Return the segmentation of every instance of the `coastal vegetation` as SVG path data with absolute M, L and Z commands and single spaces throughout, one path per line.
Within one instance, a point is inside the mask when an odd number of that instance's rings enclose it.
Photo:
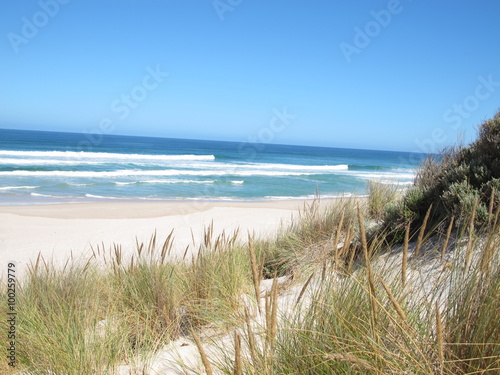
M 149 373 L 167 344 L 178 341 L 196 348 L 196 364 L 179 358 L 179 368 L 187 373 L 262 374 L 492 374 L 500 372 L 500 139 L 500 112 L 480 126 L 477 140 L 470 145 L 449 149 L 438 157 L 427 159 L 420 169 L 414 185 L 404 192 L 379 183 L 371 183 L 368 199 L 346 198 L 327 204 L 319 199 L 305 206 L 296 220 L 272 239 L 249 238 L 243 242 L 238 232 L 214 237 L 213 226 L 207 227 L 196 255 L 172 259 L 173 234 L 160 241 L 154 233 L 148 243 L 138 243 L 133 256 L 127 258 L 118 243 L 110 249 L 95 247 L 92 257 L 84 262 L 69 259 L 64 267 L 57 267 L 41 257 L 34 262 L 17 289 L 17 367 L 13 369 L 2 359 L 0 367 L 1 374 L 79 374 Z M 6 303 L 0 306 L 0 316 L 7 316 Z M 6 320 L 1 319 L 0 331 L 7 332 Z M 2 287 L 1 300 L 6 301 L 6 288 Z
M 427 216 L 426 231 L 432 230 L 437 226 L 445 224 L 454 218 L 456 227 L 466 223 L 474 210 L 474 225 L 479 227 L 491 222 L 500 197 L 500 110 L 492 118 L 487 120 L 479 126 L 478 137 L 473 143 L 467 146 L 457 146 L 446 149 L 439 155 L 428 157 L 419 170 L 414 185 L 409 188 L 403 199 L 391 205 L 385 212 L 385 223 L 392 230 L 397 238 L 402 239 L 405 223 L 411 222 L 412 233 L 420 229 Z

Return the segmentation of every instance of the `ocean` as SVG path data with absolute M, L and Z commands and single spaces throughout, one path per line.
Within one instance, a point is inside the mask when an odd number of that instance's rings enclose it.
M 369 180 L 403 187 L 411 185 L 419 165 L 426 155 L 401 152 L 268 144 L 108 135 L 101 135 L 0 129 L 0 205 L 43 204 L 113 200 L 159 200 L 168 201 L 191 200 L 226 200 L 249 201 L 311 198 L 317 192 L 323 197 L 329 197 L 366 194 Z

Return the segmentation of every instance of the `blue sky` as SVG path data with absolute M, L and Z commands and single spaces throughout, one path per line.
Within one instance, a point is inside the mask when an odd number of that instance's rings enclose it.
M 49 0 L 33 1 L 1 0 L 0 8 L 0 127 L 5 128 L 100 133 L 257 142 L 414 151 L 436 150 L 455 142 L 461 133 L 466 141 L 473 139 L 478 124 L 495 113 L 500 106 L 500 2 L 397 0 L 386 1 L 282 0 Z

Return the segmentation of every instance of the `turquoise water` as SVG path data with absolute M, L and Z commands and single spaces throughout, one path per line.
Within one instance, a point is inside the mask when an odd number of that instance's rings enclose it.
M 327 197 L 352 194 L 361 195 L 366 193 L 368 181 L 373 180 L 404 187 L 412 183 L 416 170 L 424 155 L 398 152 L 316 147 L 159 138 L 10 130 L 0 129 L 0 204 L 34 204 L 91 201 L 96 200 L 199 200 L 254 200 L 283 199 L 312 197 L 318 189 L 321 196 Z

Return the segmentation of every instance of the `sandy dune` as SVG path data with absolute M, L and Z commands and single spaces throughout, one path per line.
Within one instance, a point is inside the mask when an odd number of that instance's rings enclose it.
M 26 206 L 0 206 L 0 276 L 5 277 L 8 262 L 15 262 L 20 273 L 41 253 L 47 260 L 52 259 L 58 264 L 67 260 L 72 254 L 74 258 L 87 258 L 91 253 L 91 247 L 100 244 L 108 248 L 114 243 L 121 243 L 124 253 L 133 252 L 136 241 L 147 241 L 156 230 L 159 241 L 163 241 L 174 228 L 174 239 L 173 254 L 183 253 L 187 245 L 194 251 L 193 236 L 197 242 L 202 238 L 203 229 L 213 221 L 215 236 L 224 231 L 231 233 L 239 227 L 242 239 L 248 231 L 260 237 L 274 234 L 281 225 L 286 225 L 304 203 L 303 201 L 243 202 L 196 202 L 114 202 Z

